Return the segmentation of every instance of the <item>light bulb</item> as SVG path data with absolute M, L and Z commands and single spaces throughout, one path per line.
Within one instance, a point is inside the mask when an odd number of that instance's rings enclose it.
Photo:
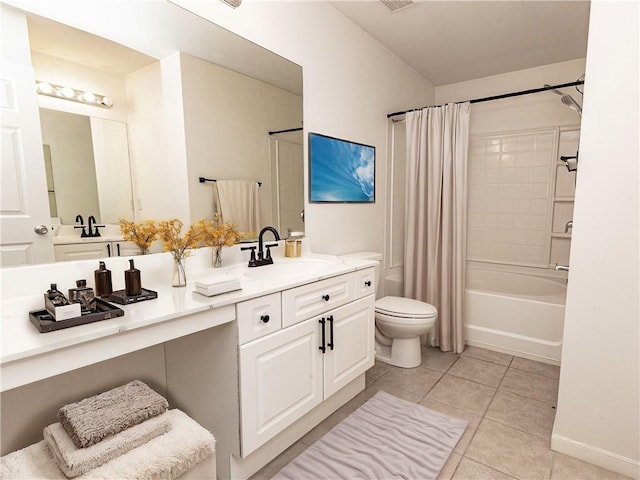
M 104 96 L 100 102 L 103 105 L 107 107 L 111 107 L 113 105 L 113 101 L 108 97 Z
M 59 92 L 60 95 L 65 97 L 66 98 L 74 98 L 75 96 L 75 91 L 70 87 L 63 87 Z
M 50 94 L 53 92 L 53 88 L 51 84 L 46 82 L 42 82 L 38 83 L 37 88 L 38 92 L 45 94 Z
M 97 100 L 95 95 L 93 93 L 89 92 L 85 92 L 79 97 L 84 101 L 90 103 L 96 103 Z

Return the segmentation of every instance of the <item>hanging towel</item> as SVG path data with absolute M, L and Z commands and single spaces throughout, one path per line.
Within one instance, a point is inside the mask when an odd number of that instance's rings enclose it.
M 239 232 L 258 232 L 260 229 L 260 211 L 258 183 L 254 181 L 236 180 L 217 180 L 216 184 L 218 195 L 218 207 L 223 221 L 227 223 L 236 224 Z
M 166 412 L 161 415 L 150 419 L 116 434 L 108 437 L 94 445 L 84 448 L 77 448 L 60 423 L 50 425 L 44 429 L 43 436 L 58 466 L 68 478 L 76 477 L 96 468 L 113 459 L 135 448 L 148 442 L 154 438 L 166 433 L 170 430 L 170 414 Z
M 117 433 L 163 413 L 168 409 L 168 403 L 166 399 L 139 380 L 135 380 L 126 384 L 95 396 L 83 399 L 79 402 L 63 406 L 58 413 L 58 419 L 75 445 L 79 448 L 84 448 L 99 442 L 106 437 Z

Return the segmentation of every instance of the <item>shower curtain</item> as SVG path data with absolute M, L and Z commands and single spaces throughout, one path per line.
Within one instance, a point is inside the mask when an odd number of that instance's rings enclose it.
M 470 104 L 466 102 L 422 109 L 406 114 L 406 130 L 407 148 L 404 271 L 404 296 L 430 303 L 438 309 L 438 320 L 430 337 L 432 344 L 444 351 L 462 352 L 464 348 L 462 308 L 464 299 L 466 250 L 466 212 L 468 129 Z

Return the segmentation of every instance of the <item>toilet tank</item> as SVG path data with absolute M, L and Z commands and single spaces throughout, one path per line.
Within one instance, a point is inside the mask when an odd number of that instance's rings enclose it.
M 377 261 L 378 263 L 375 267 L 375 278 L 376 290 L 379 291 L 380 285 L 380 280 L 381 264 L 383 256 L 378 252 L 365 251 L 361 252 L 356 252 L 343 255 L 343 257 L 349 257 Z M 376 293 L 376 299 L 378 296 Z

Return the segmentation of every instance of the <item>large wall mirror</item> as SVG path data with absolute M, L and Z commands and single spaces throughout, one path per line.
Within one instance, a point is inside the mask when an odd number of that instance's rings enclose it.
M 114 99 L 111 110 L 44 96 L 38 97 L 51 215 L 63 225 L 74 225 L 77 215 L 94 216 L 99 223 L 116 224 L 121 217 L 137 220 L 179 217 L 186 223 L 213 216 L 215 199 L 212 183 L 199 183 L 199 176 L 217 180 L 243 180 L 260 182 L 261 226 L 274 225 L 284 234 L 305 229 L 300 216 L 304 205 L 302 111 L 302 68 L 169 2 L 143 2 L 137 7 L 147 9 L 151 31 L 144 39 L 129 35 L 141 44 L 134 50 L 121 44 L 123 30 L 116 22 L 97 36 L 74 27 L 83 25 L 76 19 L 65 20 L 65 24 L 49 19 L 35 5 L 27 15 L 35 79 L 92 91 Z M 126 2 L 113 2 L 113 9 L 128 9 Z M 127 14 L 113 11 L 106 15 L 107 19 Z M 281 135 L 268 132 L 298 129 Z M 134 47 L 135 40 L 124 42 Z

